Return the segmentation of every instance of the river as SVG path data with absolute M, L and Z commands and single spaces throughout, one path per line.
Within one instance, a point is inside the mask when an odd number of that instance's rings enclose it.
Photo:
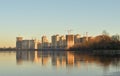
M 120 57 L 107 57 L 91 56 L 87 54 L 75 53 L 77 52 L 71 51 L 73 52 L 67 51 L 0 51 L 0 76 L 120 76 Z

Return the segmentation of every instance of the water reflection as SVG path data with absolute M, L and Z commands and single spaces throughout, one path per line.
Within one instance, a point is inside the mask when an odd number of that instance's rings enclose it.
M 34 75 L 38 76 L 42 75 L 40 76 L 120 76 L 120 57 L 97 56 L 93 56 L 88 54 L 76 52 L 64 51 L 0 51 L 0 68 L 1 66 L 0 72 L 0 76 L 34 76 Z
M 50 63 L 54 66 L 58 66 L 56 67 L 61 66 L 67 66 L 65 65 L 73 66 L 75 62 L 74 61 L 74 54 L 71 52 L 61 51 L 63 52 L 57 51 L 17 51 L 16 54 L 17 64 L 22 64 L 23 61 L 29 61 L 37 63 L 42 63 L 42 65 L 45 65 L 49 63 L 50 60 Z
M 63 51 L 18 51 L 16 52 L 16 56 L 17 64 L 21 65 L 19 64 L 21 64 L 25 61 L 28 61 L 36 63 L 41 63 L 44 67 L 44 65 L 51 64 L 53 66 L 59 67 L 66 66 L 66 67 L 68 66 L 75 67 L 73 66 L 80 67 L 81 64 L 83 64 L 87 65 L 93 63 L 97 65 L 101 66 L 105 68 L 107 68 L 111 65 L 117 67 L 119 67 L 120 65 L 120 57 L 112 57 L 98 56 L 94 56 L 86 54 L 76 53 L 77 52 Z

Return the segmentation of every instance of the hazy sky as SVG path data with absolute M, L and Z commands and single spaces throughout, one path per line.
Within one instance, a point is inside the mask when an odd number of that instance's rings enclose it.
M 89 35 L 96 35 L 101 33 L 103 29 L 104 30 L 107 30 L 111 35 L 116 33 L 120 34 L 120 0 L 0 0 L 0 36 L 1 34 L 0 41 L 0 47 L 9 46 L 15 46 L 16 36 L 22 36 L 26 38 L 30 38 L 34 37 L 39 38 L 43 35 L 47 35 L 48 37 L 54 34 L 64 34 L 68 33 L 65 31 L 71 29 L 73 30 L 72 32 L 76 34 L 77 33 L 79 33 L 83 35 L 85 32 L 89 32 Z

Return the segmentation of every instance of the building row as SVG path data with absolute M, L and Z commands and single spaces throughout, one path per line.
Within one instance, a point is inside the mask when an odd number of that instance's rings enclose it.
M 37 49 L 38 43 L 39 42 L 35 39 L 27 40 L 23 40 L 23 37 L 17 37 L 16 40 L 16 48 L 19 49 Z
M 16 40 L 16 48 L 19 49 L 36 49 L 51 48 L 57 48 L 55 49 L 60 48 L 66 48 L 66 49 L 71 47 L 75 45 L 75 44 L 79 44 L 87 41 L 92 37 L 88 37 L 86 36 L 82 37 L 78 34 L 74 35 L 70 34 L 65 36 L 63 34 L 62 36 L 57 34 L 58 35 L 55 35 L 51 36 L 51 41 L 50 43 L 47 37 L 48 36 L 42 36 L 41 41 L 34 39 L 28 40 L 24 40 L 23 37 L 17 37 Z

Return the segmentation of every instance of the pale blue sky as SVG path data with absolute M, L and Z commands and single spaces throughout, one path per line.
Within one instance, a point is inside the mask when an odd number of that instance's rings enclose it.
M 48 37 L 54 34 L 66 34 L 66 30 L 71 29 L 72 29 L 74 34 L 79 33 L 83 35 L 85 32 L 89 32 L 90 33 L 88 34 L 93 36 L 101 33 L 103 29 L 104 30 L 107 30 L 111 35 L 113 34 L 120 33 L 120 0 L 0 0 L 0 36 L 1 34 L 0 41 L 0 47 L 7 46 L 15 46 L 15 37 L 20 35 L 26 38 L 36 37 L 39 38 L 43 35 L 47 35 Z

